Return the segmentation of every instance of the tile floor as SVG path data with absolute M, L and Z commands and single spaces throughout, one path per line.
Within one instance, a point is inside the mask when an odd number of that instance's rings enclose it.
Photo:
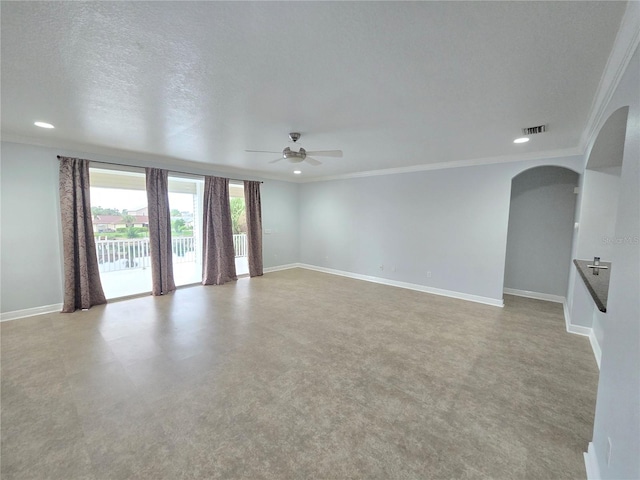
M 1 323 L 2 413 L 1 475 L 3 479 L 206 479 L 223 478 L 270 479 L 434 479 L 438 478 L 567 479 L 585 478 L 582 456 L 591 437 L 598 372 L 587 338 L 565 333 L 561 305 L 509 296 L 503 309 L 293 268 L 217 287 L 189 287 L 162 298 L 144 297 L 96 307 L 87 312 L 45 315 Z

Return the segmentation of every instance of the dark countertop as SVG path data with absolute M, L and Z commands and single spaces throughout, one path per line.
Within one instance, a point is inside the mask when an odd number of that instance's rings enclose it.
M 573 261 L 577 268 L 577 270 L 584 282 L 596 305 L 601 312 L 606 312 L 611 268 L 611 262 L 600 262 L 600 265 L 608 267 L 608 269 L 599 269 L 599 275 L 593 275 L 593 268 L 588 268 L 587 265 L 593 265 L 593 260 L 580 260 L 574 259 Z

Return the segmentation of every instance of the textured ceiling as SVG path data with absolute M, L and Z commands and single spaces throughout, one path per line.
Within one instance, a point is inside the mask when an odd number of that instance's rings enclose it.
M 528 154 L 577 148 L 625 8 L 624 2 L 218 2 L 2 2 L 1 65 L 2 134 L 9 137 L 28 137 L 52 144 L 110 148 L 186 160 L 292 179 L 293 165 L 286 162 L 267 164 L 278 155 L 244 153 L 245 149 L 280 151 L 289 144 L 288 131 L 301 131 L 300 144 L 308 150 L 343 149 L 345 158 L 326 158 L 322 166 L 301 165 L 306 178 L 446 162 Z M 534 137 L 528 144 L 513 145 L 522 127 L 548 124 L 548 133 Z M 55 130 L 41 130 L 32 125 L 37 119 L 55 124 Z

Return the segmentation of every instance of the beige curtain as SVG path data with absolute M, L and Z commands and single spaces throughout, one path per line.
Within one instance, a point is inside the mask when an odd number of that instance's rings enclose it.
M 168 191 L 168 171 L 154 168 L 146 168 L 146 187 L 148 204 L 150 251 L 152 274 L 152 294 L 157 296 L 172 292 L 176 289 L 173 275 L 172 254 L 171 224 Z
M 256 181 L 244 181 L 245 212 L 247 224 L 248 256 L 249 269 L 250 277 L 260 276 L 263 275 L 262 235 L 261 201 L 260 192 L 260 182 Z
M 233 280 L 237 280 L 235 265 L 235 257 L 229 197 L 229 180 L 219 177 L 205 176 L 204 196 L 203 233 L 203 285 L 220 285 Z
M 64 300 L 62 312 L 68 313 L 80 309 L 87 309 L 94 305 L 105 304 L 106 300 L 100 280 L 93 229 L 90 199 L 89 162 L 81 159 L 65 157 L 59 157 L 60 161 L 59 174 L 59 185 L 63 243 L 64 283 Z

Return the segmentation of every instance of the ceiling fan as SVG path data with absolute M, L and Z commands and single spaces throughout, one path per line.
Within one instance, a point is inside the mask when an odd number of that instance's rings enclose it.
M 277 154 L 281 153 L 281 156 L 269 162 L 270 163 L 275 163 L 281 160 L 285 159 L 292 163 L 300 163 L 305 161 L 311 165 L 316 166 L 322 164 L 320 161 L 310 156 L 342 157 L 344 153 L 340 150 L 308 151 L 301 147 L 300 147 L 299 151 L 291 150 L 291 147 L 287 147 L 281 152 L 250 150 L 245 150 L 245 152 L 256 153 L 272 153 Z M 300 138 L 301 134 L 297 132 L 293 132 L 289 134 L 290 140 L 295 143 Z

